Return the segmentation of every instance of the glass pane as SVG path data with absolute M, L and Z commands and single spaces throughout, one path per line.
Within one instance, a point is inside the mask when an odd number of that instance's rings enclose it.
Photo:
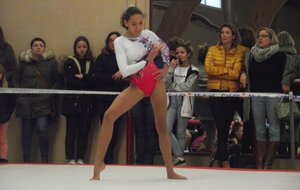
M 221 0 L 202 0 L 201 3 L 202 4 L 209 6 L 216 7 L 217 8 L 221 8 Z

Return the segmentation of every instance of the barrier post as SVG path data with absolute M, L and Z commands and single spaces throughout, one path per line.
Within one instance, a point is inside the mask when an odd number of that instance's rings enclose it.
M 293 92 L 291 91 L 290 90 L 289 95 L 290 113 L 290 135 L 291 151 L 291 169 L 295 169 L 296 160 L 295 159 L 295 140 L 294 123 L 294 109 L 293 104 L 294 106 L 293 101 L 294 101 L 293 98 Z

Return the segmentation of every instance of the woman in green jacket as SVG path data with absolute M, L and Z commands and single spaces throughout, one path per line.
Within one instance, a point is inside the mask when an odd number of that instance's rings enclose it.
M 22 119 L 22 141 L 24 162 L 30 162 L 30 155 L 32 136 L 33 130 L 36 128 L 38 135 L 42 162 L 47 164 L 48 160 L 49 145 L 48 132 L 49 117 L 53 110 L 51 108 L 51 102 L 54 95 L 48 94 L 20 94 L 17 99 L 16 110 L 16 116 Z M 58 64 L 53 53 L 49 50 L 46 49 L 46 44 L 44 40 L 40 38 L 34 38 L 31 42 L 31 49 L 21 53 L 19 57 L 18 74 L 18 87 L 23 88 L 48 89 L 54 89 L 61 88 L 63 84 L 61 77 L 58 71 Z

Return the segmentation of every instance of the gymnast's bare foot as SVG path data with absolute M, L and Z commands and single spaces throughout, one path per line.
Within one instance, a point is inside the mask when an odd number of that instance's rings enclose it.
M 100 180 L 100 172 L 104 170 L 106 166 L 103 162 L 101 165 L 97 165 L 97 167 L 95 164 L 94 169 L 93 177 L 89 180 Z
M 167 175 L 168 179 L 185 180 L 187 180 L 187 177 L 177 174 L 175 171 L 170 171 L 172 172 L 168 172 Z

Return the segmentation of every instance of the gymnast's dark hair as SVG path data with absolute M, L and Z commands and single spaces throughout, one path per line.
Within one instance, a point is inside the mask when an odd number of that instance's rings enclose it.
M 143 16 L 144 18 L 144 15 L 142 11 L 137 7 L 132 5 L 130 5 L 123 13 L 120 20 L 121 26 L 126 29 L 128 28 L 125 25 L 124 21 L 128 21 L 132 15 L 138 14 Z

